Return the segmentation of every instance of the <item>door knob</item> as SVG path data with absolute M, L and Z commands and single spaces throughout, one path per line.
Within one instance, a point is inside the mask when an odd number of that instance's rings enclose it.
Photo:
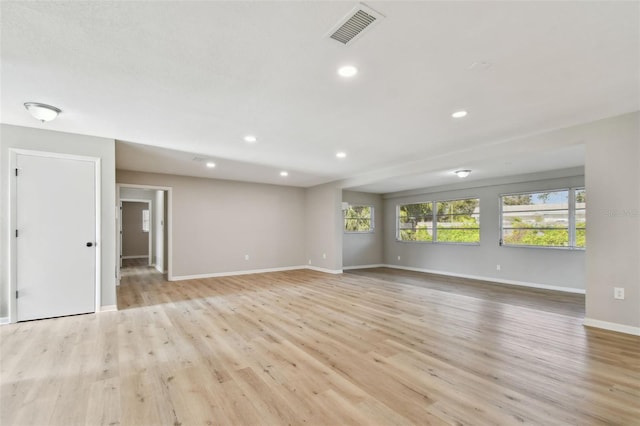
M 93 243 L 91 242 L 87 242 L 86 245 L 88 247 L 92 247 L 93 245 Z

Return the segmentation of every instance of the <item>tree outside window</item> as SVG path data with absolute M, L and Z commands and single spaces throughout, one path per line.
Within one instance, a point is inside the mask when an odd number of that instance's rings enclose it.
M 373 206 L 364 205 L 360 206 L 350 206 L 344 211 L 344 231 L 356 233 L 373 232 L 374 230 L 373 213 L 374 209 Z

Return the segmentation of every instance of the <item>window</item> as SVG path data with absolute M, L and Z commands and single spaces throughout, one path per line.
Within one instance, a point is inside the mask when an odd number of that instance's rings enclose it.
M 479 218 L 479 199 L 468 199 L 440 202 L 437 203 L 437 225 L 436 236 L 438 242 L 479 243 L 480 239 Z
M 398 219 L 397 240 L 404 241 L 434 242 L 447 243 L 479 243 L 480 239 L 479 218 L 479 198 L 446 201 L 427 202 L 412 204 L 398 205 Z
M 398 213 L 398 228 L 397 239 L 404 241 L 416 241 L 431 242 L 433 234 L 433 202 L 424 202 L 426 203 L 409 204 L 399 206 Z
M 150 223 L 149 218 L 149 210 L 142 210 L 142 231 L 145 232 L 149 232 Z
M 552 247 L 585 248 L 586 215 L 586 193 L 584 188 L 504 195 L 501 198 L 501 245 Z
M 586 248 L 586 192 L 584 188 L 579 188 L 574 190 L 575 198 L 575 248 Z
M 344 232 L 373 232 L 374 228 L 374 210 L 373 206 L 350 206 L 344 211 Z

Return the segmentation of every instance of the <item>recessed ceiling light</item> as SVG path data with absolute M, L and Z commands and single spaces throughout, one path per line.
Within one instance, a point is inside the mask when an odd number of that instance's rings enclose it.
M 217 165 L 213 162 L 210 161 L 206 163 L 206 167 L 211 168 L 213 168 Z
M 281 176 L 285 177 L 288 176 L 288 172 L 286 171 L 281 171 L 280 173 L 280 177 Z
M 56 118 L 58 114 L 62 112 L 59 108 L 53 106 L 35 102 L 27 102 L 23 104 L 28 111 L 29 111 L 32 116 L 42 122 L 47 122 L 52 120 Z
M 462 111 L 457 111 L 452 114 L 452 117 L 455 118 L 462 118 L 468 115 L 467 111 L 461 110 Z
M 469 176 L 471 172 L 472 171 L 468 169 L 464 169 L 462 170 L 458 170 L 454 172 L 457 176 L 461 178 L 465 178 Z
M 244 140 L 249 143 L 255 143 L 257 140 L 256 136 L 252 135 L 248 135 L 244 137 Z
M 354 76 L 358 73 L 358 69 L 354 66 L 350 65 L 346 65 L 339 68 L 337 72 L 340 76 L 348 78 Z
M 336 157 L 341 159 L 346 157 L 348 155 L 344 152 L 338 152 L 337 154 L 336 152 Z
M 486 61 L 476 61 L 471 64 L 468 68 L 470 70 L 485 71 L 489 69 L 492 65 L 490 62 Z

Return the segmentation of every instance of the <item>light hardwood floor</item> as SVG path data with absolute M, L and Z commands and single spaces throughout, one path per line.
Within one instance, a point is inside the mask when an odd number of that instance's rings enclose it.
M 0 326 L 1 348 L 1 425 L 321 425 L 453 424 L 640 425 L 640 337 L 582 327 L 584 296 L 531 290 L 387 269 L 366 270 L 334 276 L 312 271 L 295 271 L 168 283 L 150 268 L 140 267 L 127 272 L 118 293 L 119 311 Z

